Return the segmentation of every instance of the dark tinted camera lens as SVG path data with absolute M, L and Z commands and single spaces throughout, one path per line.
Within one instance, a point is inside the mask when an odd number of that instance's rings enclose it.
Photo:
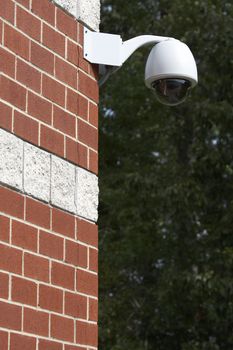
M 180 104 L 181 103 L 185 100 L 188 91 L 191 85 L 192 84 L 188 81 L 183 79 L 179 79 L 173 78 L 175 79 L 161 79 L 153 83 L 152 86 L 157 99 L 163 104 L 167 105 L 171 105 L 171 106 Z

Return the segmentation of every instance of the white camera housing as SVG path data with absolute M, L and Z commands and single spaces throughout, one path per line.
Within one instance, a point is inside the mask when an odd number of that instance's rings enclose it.
M 158 43 L 152 48 L 147 61 L 145 71 L 145 83 L 147 87 L 154 90 L 157 98 L 161 103 L 169 105 L 176 105 L 183 102 L 190 88 L 192 88 L 198 83 L 197 67 L 193 56 L 187 45 L 175 39 L 169 39 Z
M 161 103 L 169 105 L 175 105 L 181 103 L 185 98 L 189 89 L 194 87 L 198 81 L 196 64 L 193 56 L 187 45 L 176 39 L 151 35 L 144 35 L 136 37 L 127 41 L 123 42 L 120 36 L 111 34 L 91 32 L 88 28 L 84 28 L 84 58 L 93 63 L 99 64 L 99 70 L 102 77 L 99 84 L 101 85 L 107 80 L 110 75 L 119 69 L 122 65 L 131 55 L 137 49 L 142 46 L 150 44 L 156 44 L 152 49 L 147 61 L 145 72 L 145 80 L 146 86 L 153 90 L 157 98 Z
M 168 39 L 157 44 L 153 47 L 148 57 L 145 70 L 145 83 L 148 88 L 152 88 L 152 83 L 157 80 L 161 79 L 172 78 L 178 78 L 187 80 L 191 83 L 191 87 L 193 87 L 197 84 L 198 80 L 196 64 L 193 56 L 188 46 L 178 40 L 174 39 Z

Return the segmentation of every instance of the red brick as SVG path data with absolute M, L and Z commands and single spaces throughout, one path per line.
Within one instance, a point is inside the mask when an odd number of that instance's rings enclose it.
M 53 258 L 61 260 L 63 259 L 63 246 L 64 242 L 63 238 L 53 235 L 53 234 L 42 231 L 40 231 L 39 245 L 40 249 L 40 254 L 42 254 L 50 257 Z
M 74 338 L 74 321 L 71 319 L 51 314 L 51 336 L 55 338 L 71 342 L 73 342 Z
M 76 41 L 77 41 L 77 22 L 75 18 L 69 15 L 62 10 L 58 8 L 57 9 L 57 28 L 66 35 Z
M 53 51 L 64 57 L 65 55 L 65 36 L 61 34 L 55 30 L 45 24 L 43 26 L 43 44 Z
M 41 136 L 40 145 L 47 150 L 48 150 L 53 153 L 63 157 L 64 155 L 64 136 L 61 134 L 50 128 L 48 128 L 42 125 L 41 128 Z
M 90 298 L 89 299 L 89 320 L 97 322 L 98 320 L 98 300 Z
M 61 286 L 61 287 L 73 290 L 74 288 L 75 273 L 75 269 L 74 268 L 60 263 L 52 262 L 51 279 L 53 284 L 56 285 Z
M 56 106 L 54 106 L 54 108 L 53 123 L 55 128 L 71 136 L 75 137 L 76 133 L 76 118 L 72 115 L 65 111 L 61 109 Z
M 0 244 L 0 269 L 11 272 L 21 274 L 22 272 L 22 252 L 19 250 L 12 247 L 6 246 L 2 244 Z
M 42 81 L 42 85 L 43 95 L 50 100 L 58 104 L 59 105 L 64 107 L 65 101 L 65 87 L 56 81 L 44 75 Z
M 84 243 L 97 247 L 98 243 L 98 229 L 97 225 L 84 220 L 79 219 L 77 220 L 78 230 L 78 240 L 79 240 Z
M 69 40 L 67 42 L 67 57 L 68 61 L 72 63 L 78 67 L 79 65 L 79 47 L 75 44 Z
M 80 22 L 79 24 L 79 43 L 82 47 L 83 46 L 84 34 L 84 28 L 82 24 Z
M 81 166 L 82 167 L 87 168 L 87 147 L 71 139 L 67 138 L 66 139 L 66 155 L 67 159 L 76 164 Z
M 30 254 L 26 253 L 24 255 L 24 275 L 27 277 L 37 280 L 48 282 L 49 280 L 49 262 L 47 259 Z
M 49 314 L 44 312 L 34 310 L 32 309 L 26 308 L 25 307 L 24 312 L 23 323 L 24 321 L 23 329 L 25 332 L 32 333 L 38 335 L 44 336 L 48 336 L 49 330 Z
M 32 64 L 33 64 L 42 69 L 42 70 L 51 74 L 53 74 L 54 68 L 54 54 L 50 52 L 46 49 L 33 42 L 31 44 L 31 60 Z
M 79 245 L 78 254 L 78 266 L 85 268 L 87 267 L 87 248 L 85 246 L 81 245 Z
M 86 319 L 87 317 L 87 298 L 83 296 L 77 294 L 66 292 L 65 295 L 65 314 L 68 315 L 69 315 L 75 318 L 81 318 Z
M 28 95 L 28 113 L 34 117 L 35 118 L 48 124 L 51 124 L 52 118 L 52 104 L 46 100 L 41 97 L 29 92 Z
M 32 12 L 33 12 L 41 18 L 53 25 L 54 25 L 55 21 L 55 5 L 49 1 L 47 0 L 33 0 L 32 3 Z
M 94 103 L 89 103 L 89 123 L 96 127 L 97 129 L 98 127 L 98 105 L 92 104 Z
M 78 264 L 78 243 L 67 240 L 66 239 L 65 248 L 65 261 L 70 264 L 77 266 Z
M 83 143 L 90 147 L 91 147 L 96 150 L 98 149 L 98 129 L 95 128 L 79 119 L 78 122 L 78 140 Z
M 71 112 L 77 115 L 78 113 L 78 106 L 79 94 L 76 92 L 68 88 L 67 89 L 67 109 Z
M 6 105 L 1 102 L 0 103 L 0 127 L 1 127 L 10 131 L 12 130 L 12 108 Z
M 93 152 L 90 148 L 89 153 L 89 170 L 94 173 L 97 174 L 98 174 L 98 153 L 94 151 Z
M 1 197 L 0 206 L 0 211 L 11 215 L 16 217 L 23 218 L 24 210 L 24 197 L 16 192 L 13 191 L 6 188 L 2 186 L 0 186 L 0 199 Z
M 35 17 L 30 13 L 26 12 L 26 11 L 19 7 L 17 7 L 17 16 L 16 14 L 17 27 L 25 33 L 36 40 L 40 40 L 41 30 L 41 24 L 40 20 Z
M 95 80 L 99 80 L 99 65 L 97 64 L 89 64 L 89 73 Z
M 65 345 L 65 350 L 86 350 L 86 348 L 72 345 Z
M 19 222 L 17 221 L 13 221 L 12 226 L 12 243 L 17 246 L 34 251 L 38 250 L 37 249 L 37 229 L 24 223 Z
M 36 283 L 20 278 L 16 277 L 15 277 L 13 275 L 12 280 L 12 300 L 20 303 L 27 304 L 35 306 L 37 305 L 37 287 Z
M 50 228 L 50 207 L 40 202 L 27 197 L 26 200 L 26 220 L 39 226 L 47 228 Z
M 8 333 L 6 332 L 0 331 L 0 338 L 1 350 L 8 350 Z
M 10 76 L 14 78 L 15 74 L 15 56 L 1 47 L 0 50 L 0 66 L 1 72 L 5 73 L 5 74 Z M 3 7 L 5 6 L 0 6 Z
M 20 56 L 26 59 L 30 58 L 29 57 L 29 39 L 19 32 L 18 32 L 13 28 L 7 25 L 5 25 L 4 34 L 4 42 L 5 46 Z
M 78 343 L 92 346 L 97 347 L 98 343 L 98 328 L 96 324 L 91 324 L 80 321 L 77 321 L 76 324 L 76 335 L 77 341 Z
M 0 97 L 13 105 L 21 109 L 25 110 L 26 106 L 26 89 L 16 83 L 1 75 L 0 80 Z
M 28 64 L 24 62 L 21 60 L 17 60 L 17 80 L 23 84 L 24 85 L 37 92 L 40 92 L 41 86 L 41 73 L 37 70 Z
M 15 7 L 14 3 L 10 0 L 4 0 L 4 6 L 0 6 L 0 17 L 2 17 L 6 20 L 12 23 L 14 23 L 14 7 Z
M 97 275 L 90 273 L 86 271 L 81 270 L 77 270 L 77 291 L 83 293 L 94 296 L 97 296 L 98 294 L 98 279 Z
M 63 308 L 63 292 L 60 290 L 56 288 L 43 285 L 40 285 L 39 290 L 39 306 L 44 309 L 61 313 Z
M 14 305 L 2 302 L 1 300 L 0 303 L 0 327 L 2 327 L 14 330 L 21 330 L 21 317 L 22 311 L 21 307 Z
M 28 141 L 34 144 L 38 145 L 39 130 L 39 126 L 38 122 L 28 117 L 17 111 L 14 111 L 14 133 L 19 136 Z
M 52 215 L 52 229 L 56 232 L 60 233 L 66 236 L 73 238 L 75 237 L 75 217 L 72 215 L 60 210 L 53 208 Z
M 88 61 L 85 59 L 84 58 L 83 48 L 79 47 L 79 68 L 80 68 L 84 71 L 88 73 L 89 71 L 89 65 L 90 65 Z
M 0 272 L 0 298 L 8 299 L 9 287 L 9 275 L 4 273 Z
M 96 81 L 80 71 L 79 74 L 79 82 L 78 80 L 79 91 L 83 93 L 86 96 L 93 100 L 93 101 L 98 102 L 99 96 L 99 92 L 98 85 Z
M 87 248 L 86 246 L 80 245 L 78 243 L 66 240 L 66 256 L 65 261 L 76 266 L 80 266 L 86 268 L 87 266 Z
M 30 337 L 23 335 L 11 333 L 10 346 L 10 350 L 36 350 L 36 338 Z
M 63 349 L 63 345 L 60 343 L 59 343 L 52 341 L 41 339 L 39 341 L 39 346 L 38 350 L 61 350 Z
M 61 59 L 56 57 L 55 62 L 55 75 L 57 79 L 76 89 L 77 87 L 77 68 L 76 68 L 65 61 L 61 60 Z
M 82 118 L 86 120 L 88 120 L 88 100 L 80 95 L 78 97 L 78 115 Z
M 30 6 L 30 0 L 15 0 L 16 2 L 22 5 L 27 8 L 31 7 Z
M 93 271 L 98 272 L 98 251 L 95 249 L 89 248 L 89 269 Z
M 9 242 L 9 234 L 10 226 L 10 222 L 9 218 L 5 217 L 1 215 L 0 216 L 0 240 L 2 241 Z
M 1 19 L 0 20 L 0 42 L 2 45 L 2 37 L 3 27 L 3 23 Z

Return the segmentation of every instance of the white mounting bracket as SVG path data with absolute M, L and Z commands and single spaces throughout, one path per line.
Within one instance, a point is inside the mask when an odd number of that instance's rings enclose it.
M 121 66 L 121 51 L 123 42 L 120 35 L 115 35 L 96 32 L 93 32 L 86 28 L 84 28 L 84 58 L 90 62 L 96 64 L 116 66 Z
M 120 35 L 109 34 L 105 33 L 93 32 L 86 28 L 84 28 L 84 58 L 90 62 L 102 65 L 120 67 L 132 54 L 136 50 L 140 47 L 149 44 L 154 44 L 171 38 L 159 36 L 149 35 L 144 35 L 136 37 L 127 41 L 123 42 Z

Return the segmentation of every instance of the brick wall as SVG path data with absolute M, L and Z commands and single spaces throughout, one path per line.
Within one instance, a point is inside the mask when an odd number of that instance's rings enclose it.
M 98 168 L 98 89 L 96 68 L 83 59 L 83 25 L 57 5 L 47 0 L 5 0 L 0 5 L 0 350 L 88 350 L 97 348 L 98 282 L 98 234 L 96 222 L 97 218 L 98 192 L 97 178 Z

